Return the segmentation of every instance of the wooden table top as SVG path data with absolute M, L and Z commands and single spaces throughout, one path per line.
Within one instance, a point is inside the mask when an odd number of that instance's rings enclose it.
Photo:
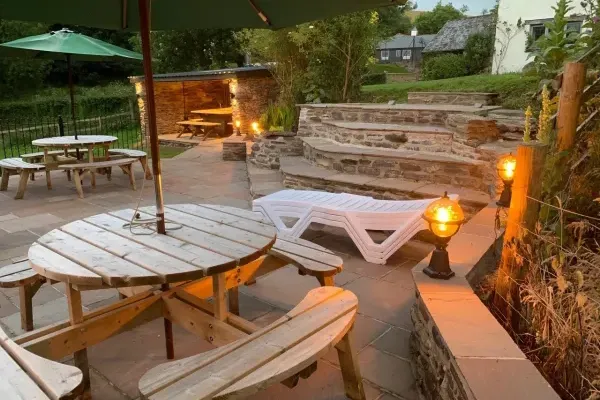
M 154 230 L 146 227 L 124 227 L 134 215 L 133 208 L 101 214 L 69 223 L 42 236 L 30 247 L 28 256 L 33 269 L 42 276 L 71 284 L 96 287 L 119 287 L 161 284 L 193 280 L 234 269 L 257 259 L 268 252 L 276 241 L 276 229 L 261 216 L 250 211 L 225 206 L 211 205 L 178 204 L 167 206 L 165 210 L 168 231 L 166 235 L 157 234 Z M 145 207 L 139 209 L 141 219 L 154 218 L 156 207 Z
M 231 115 L 232 113 L 232 107 L 225 107 L 223 108 L 203 109 L 190 111 L 191 113 L 198 114 L 222 115 Z
M 86 146 L 98 144 L 105 144 L 114 142 L 118 140 L 117 137 L 105 135 L 78 135 L 77 139 L 73 136 L 61 136 L 38 139 L 32 141 L 32 145 L 40 147 L 73 147 Z

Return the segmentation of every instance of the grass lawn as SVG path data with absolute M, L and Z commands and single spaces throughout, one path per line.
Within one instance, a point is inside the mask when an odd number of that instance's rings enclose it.
M 165 159 L 172 158 L 182 153 L 188 149 L 183 147 L 161 146 L 159 147 L 160 151 L 160 155 L 161 159 Z
M 369 69 L 370 73 L 382 73 L 386 72 L 391 73 L 407 73 L 408 71 L 406 67 L 401 65 L 391 64 L 373 64 L 369 66 Z
M 402 82 L 363 86 L 362 90 L 361 101 L 366 102 L 381 103 L 393 100 L 400 102 L 407 102 L 408 91 L 451 91 L 474 92 L 494 92 L 499 94 L 499 104 L 505 108 L 516 109 L 525 109 L 529 103 L 532 95 L 538 88 L 539 78 L 513 73 L 514 74 L 491 75 L 478 75 L 439 80 L 411 82 Z

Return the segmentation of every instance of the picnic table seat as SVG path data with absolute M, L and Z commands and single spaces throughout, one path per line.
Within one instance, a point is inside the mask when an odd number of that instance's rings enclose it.
M 69 171 L 73 171 L 75 184 L 79 198 L 84 198 L 83 190 L 81 182 L 82 176 L 86 173 L 92 173 L 97 169 L 102 168 L 106 168 L 108 171 L 107 175 L 109 180 L 111 179 L 111 175 L 110 171 L 112 167 L 120 167 L 129 177 L 130 184 L 133 190 L 136 190 L 135 179 L 132 169 L 132 164 L 137 160 L 133 158 L 122 158 L 124 159 L 104 160 L 106 161 L 79 163 L 73 164 L 59 165 L 58 169 Z M 95 187 L 95 182 L 92 178 L 92 187 Z
M 20 179 L 17 191 L 14 199 L 21 199 L 23 198 L 30 175 L 37 171 L 46 171 L 46 177 L 47 187 L 50 191 L 52 189 L 50 173 L 45 167 L 44 165 L 30 163 L 25 161 L 21 158 L 8 158 L 0 160 L 0 169 L 2 173 L 2 179 L 0 185 L 0 191 L 7 191 L 10 175 L 20 175 Z
M 24 349 L 12 341 L 0 327 L 0 369 L 2 373 L 0 380 L 0 399 L 5 400 L 53 400 L 74 399 L 81 394 L 83 387 L 83 374 L 78 368 L 42 358 Z
M 41 163 L 44 159 L 44 151 L 31 153 L 21 154 L 21 157 L 24 161 L 34 163 Z M 72 156 L 77 153 L 77 149 L 67 149 L 63 150 L 52 150 L 48 151 L 48 155 L 53 161 L 57 161 L 59 156 L 66 156 L 64 155 Z M 83 154 L 88 152 L 88 149 L 79 149 L 79 153 Z
M 213 122 L 193 119 L 194 120 L 188 120 L 176 122 L 179 125 L 183 127 L 183 130 L 178 134 L 177 138 L 180 138 L 183 134 L 187 133 L 191 133 L 191 138 L 204 134 L 203 140 L 206 140 L 211 131 L 218 127 L 222 126 L 222 124 L 217 122 Z M 191 131 L 191 127 L 195 127 L 195 131 Z
M 109 154 L 114 155 L 123 156 L 127 158 L 133 158 L 138 159 L 140 163 L 145 174 L 145 179 L 149 180 L 153 179 L 151 171 L 148 167 L 147 158 L 147 153 L 143 151 L 134 149 L 122 149 L 116 148 L 118 149 L 109 149 Z
M 198 400 L 243 398 L 278 382 L 294 387 L 299 377 L 306 378 L 315 370 L 316 361 L 335 346 L 338 353 L 346 395 L 353 400 L 365 400 L 365 396 L 356 354 L 352 342 L 352 330 L 358 307 L 358 300 L 352 292 L 336 287 L 321 287 L 310 291 L 298 305 L 281 318 L 268 326 L 236 341 L 214 350 L 183 359 L 158 365 L 146 373 L 139 382 L 140 399 L 157 400 Z

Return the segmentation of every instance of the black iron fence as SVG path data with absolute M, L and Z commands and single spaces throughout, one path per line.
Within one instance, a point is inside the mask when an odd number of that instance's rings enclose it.
M 31 143 L 34 139 L 59 136 L 80 135 L 108 135 L 118 137 L 117 141 L 111 145 L 116 148 L 147 149 L 147 144 L 140 125 L 139 113 L 134 109 L 126 109 L 121 112 L 105 113 L 99 112 L 93 115 L 89 115 L 84 118 L 72 120 L 71 116 L 60 116 L 25 118 L 6 118 L 0 119 L 0 159 L 12 157 L 18 157 L 22 154 L 42 151 Z

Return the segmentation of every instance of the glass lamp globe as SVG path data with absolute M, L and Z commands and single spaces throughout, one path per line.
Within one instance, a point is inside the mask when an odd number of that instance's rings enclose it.
M 517 162 L 515 157 L 511 154 L 507 154 L 499 159 L 497 166 L 497 172 L 500 178 L 505 182 L 511 182 L 514 180 L 514 176 Z

